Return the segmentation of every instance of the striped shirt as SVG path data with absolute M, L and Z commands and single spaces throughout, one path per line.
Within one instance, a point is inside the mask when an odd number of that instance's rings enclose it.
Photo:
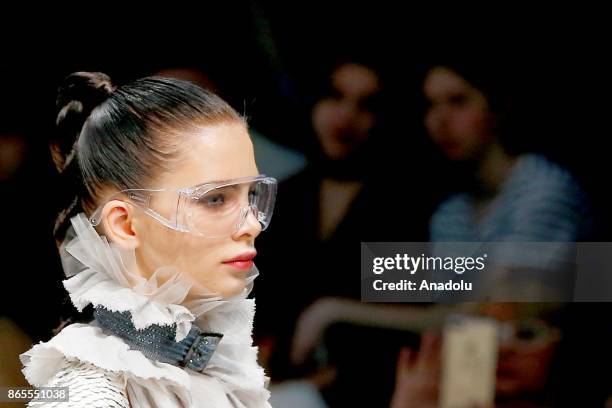
M 547 246 L 539 245 L 524 245 L 532 242 L 551 243 L 567 243 L 587 239 L 592 226 L 592 221 L 588 201 L 579 185 L 569 172 L 541 155 L 535 154 L 525 154 L 519 157 L 496 197 L 487 206 L 482 216 L 477 218 L 473 197 L 466 193 L 454 195 L 441 204 L 434 214 L 430 222 L 430 236 L 432 242 L 477 242 L 516 243 L 520 244 L 520 261 L 516 260 L 517 251 L 507 251 L 511 246 L 506 244 L 497 246 L 505 249 L 508 260 L 515 258 L 515 262 L 528 264 L 515 266 L 536 266 L 549 265 L 562 255 L 563 249 L 551 244 Z M 551 248 L 543 252 L 542 248 Z M 531 249 L 531 254 L 524 248 Z

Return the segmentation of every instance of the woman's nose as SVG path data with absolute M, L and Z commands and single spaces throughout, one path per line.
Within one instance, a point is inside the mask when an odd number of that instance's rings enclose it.
M 257 217 L 258 211 L 256 207 L 250 206 L 246 210 L 245 208 L 246 214 L 243 216 L 241 224 L 237 230 L 235 236 L 238 238 L 242 236 L 249 236 L 254 238 L 258 236 L 262 230 L 262 228 Z

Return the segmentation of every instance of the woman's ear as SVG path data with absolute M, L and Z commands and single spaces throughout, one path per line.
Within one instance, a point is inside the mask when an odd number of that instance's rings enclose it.
M 134 249 L 139 246 L 139 242 L 134 225 L 134 207 L 130 203 L 118 200 L 113 200 L 105 203 L 101 216 L 101 225 L 103 229 L 103 233 L 109 242 L 112 242 L 123 249 Z

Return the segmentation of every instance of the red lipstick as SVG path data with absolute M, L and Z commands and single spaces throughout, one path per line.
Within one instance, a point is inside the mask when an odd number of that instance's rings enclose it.
M 247 252 L 228 260 L 222 263 L 236 268 L 241 270 L 245 270 L 250 269 L 253 265 L 253 260 L 257 254 L 257 252 Z

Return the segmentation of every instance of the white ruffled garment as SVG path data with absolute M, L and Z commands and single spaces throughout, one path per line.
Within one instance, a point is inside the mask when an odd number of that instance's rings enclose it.
M 46 343 L 41 342 L 20 356 L 27 380 L 36 387 L 44 386 L 55 376 L 66 361 L 78 360 L 121 375 L 124 381 L 131 407 L 269 407 L 268 379 L 257 361 L 257 347 L 252 346 L 252 333 L 255 304 L 253 299 L 247 299 L 258 271 L 254 268 L 249 272 L 246 289 L 239 295 L 225 300 L 204 292 L 195 300 L 185 301 L 191 285 L 178 269 L 171 267 L 160 268 L 147 280 L 137 273 L 134 251 L 124 251 L 109 243 L 90 224 L 83 213 L 72 218 L 72 227 L 60 251 L 67 279 L 64 283 L 73 304 L 80 311 L 90 303 L 117 312 L 131 311 L 133 324 L 138 330 L 154 325 L 176 325 L 176 341 L 184 340 L 193 323 L 204 331 L 222 333 L 223 337 L 203 373 L 148 359 L 139 351 L 133 350 L 119 337 L 105 334 L 95 322 L 71 324 Z

